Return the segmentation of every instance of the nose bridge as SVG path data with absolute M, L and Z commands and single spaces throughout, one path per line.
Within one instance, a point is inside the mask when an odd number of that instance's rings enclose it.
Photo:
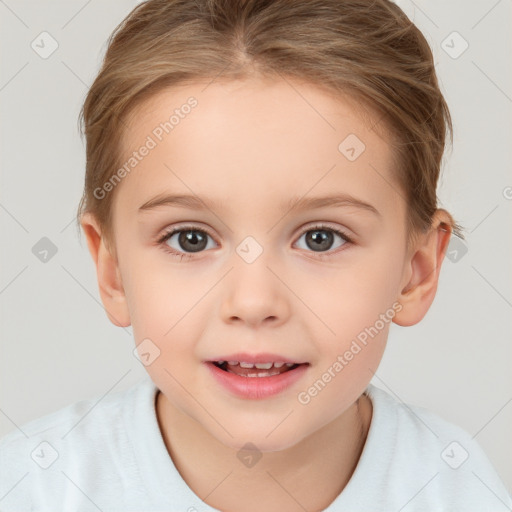
M 247 236 L 235 249 L 232 262 L 233 269 L 230 273 L 222 300 L 221 311 L 224 321 L 238 320 L 254 325 L 271 318 L 273 322 L 284 321 L 289 312 L 289 305 L 285 287 L 276 276 L 276 270 L 272 267 L 280 267 L 275 260 L 273 251 L 265 248 L 253 236 Z

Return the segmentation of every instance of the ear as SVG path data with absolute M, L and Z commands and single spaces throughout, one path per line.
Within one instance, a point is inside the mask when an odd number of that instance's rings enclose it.
M 99 225 L 96 219 L 90 212 L 85 212 L 81 220 L 81 224 L 87 239 L 88 248 L 91 255 L 96 266 L 97 277 L 100 295 L 108 317 L 113 324 L 120 327 L 125 327 L 131 324 L 129 313 L 120 273 L 116 257 L 107 248 L 104 243 Z
M 402 326 L 411 326 L 421 321 L 426 314 L 432 303 L 436 293 L 442 263 L 452 232 L 451 215 L 444 210 L 438 209 L 434 215 L 432 226 L 428 233 L 420 235 L 409 255 L 405 266 L 403 288 L 397 299 L 402 306 L 402 310 L 398 311 L 392 321 Z

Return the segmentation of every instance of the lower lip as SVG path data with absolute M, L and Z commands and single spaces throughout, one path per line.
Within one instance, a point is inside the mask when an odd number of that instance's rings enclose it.
M 220 384 L 236 396 L 248 399 L 263 399 L 278 394 L 291 386 L 303 376 L 308 366 L 307 364 L 302 364 L 292 370 L 289 370 L 278 375 L 266 377 L 243 377 L 230 372 L 224 371 L 211 362 L 205 362 L 206 365 Z

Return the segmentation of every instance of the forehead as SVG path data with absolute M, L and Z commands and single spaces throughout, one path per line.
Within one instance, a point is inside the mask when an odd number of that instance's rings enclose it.
M 349 97 L 336 96 L 312 85 L 285 80 L 248 79 L 228 82 L 206 81 L 164 89 L 134 109 L 127 119 L 122 141 L 123 164 L 144 145 L 152 147 L 136 164 L 122 183 L 119 206 L 133 210 L 157 195 L 164 193 L 195 195 L 208 198 L 222 207 L 275 203 L 280 207 L 287 198 L 304 196 L 310 192 L 314 195 L 343 191 L 383 206 L 388 202 L 397 200 L 398 186 L 391 175 L 392 155 L 388 142 L 372 129 L 376 115 Z

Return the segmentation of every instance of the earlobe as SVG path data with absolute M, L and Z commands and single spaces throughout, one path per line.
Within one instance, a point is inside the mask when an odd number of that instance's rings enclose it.
M 426 234 L 420 237 L 406 266 L 406 283 L 397 299 L 402 305 L 401 311 L 396 314 L 393 320 L 396 324 L 403 326 L 409 326 L 417 324 L 425 316 L 433 301 L 436 293 L 441 267 L 452 231 L 448 213 L 439 208 L 434 217 L 431 230 Z
M 117 258 L 107 248 L 101 235 L 101 230 L 95 217 L 91 213 L 87 212 L 82 216 L 81 225 L 85 233 L 89 250 L 96 267 L 97 279 L 100 295 L 108 317 L 113 324 L 120 327 L 125 327 L 131 324 L 126 298 L 118 265 Z

